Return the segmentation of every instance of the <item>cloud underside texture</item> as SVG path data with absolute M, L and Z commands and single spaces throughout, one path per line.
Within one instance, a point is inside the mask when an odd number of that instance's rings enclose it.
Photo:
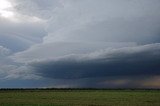
M 29 65 L 41 75 L 47 77 L 49 77 L 55 79 L 68 79 L 89 78 L 99 77 L 120 76 L 137 76 L 148 75 L 146 76 L 153 75 L 159 75 L 160 73 L 160 66 L 159 68 L 160 60 L 160 53 L 159 55 L 160 49 L 160 44 L 156 43 L 158 44 L 153 44 L 142 46 L 132 47 L 128 47 L 116 49 L 106 50 L 97 51 L 89 54 L 85 54 L 79 55 L 75 54 L 63 56 L 64 57 L 55 58 L 47 60 L 41 60 L 34 62 L 30 62 Z

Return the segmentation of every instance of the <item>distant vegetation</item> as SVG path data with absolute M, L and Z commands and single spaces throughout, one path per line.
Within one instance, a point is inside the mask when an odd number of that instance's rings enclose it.
M 33 91 L 38 90 L 156 90 L 160 91 L 160 89 L 156 88 L 158 89 L 154 88 L 145 88 L 147 89 L 141 88 L 0 88 L 0 91 L 11 90 L 25 90 L 23 91 L 28 90 L 35 90 Z
M 158 90 L 154 90 L 148 89 L 144 90 L 140 89 L 106 89 L 80 88 L 74 88 L 76 89 L 70 88 L 65 89 L 63 88 L 59 89 L 53 88 L 49 88 L 41 89 L 37 88 L 33 89 L 34 88 L 30 89 L 20 88 L 22 89 L 1 89 L 0 92 L 0 106 L 160 106 L 160 91 Z

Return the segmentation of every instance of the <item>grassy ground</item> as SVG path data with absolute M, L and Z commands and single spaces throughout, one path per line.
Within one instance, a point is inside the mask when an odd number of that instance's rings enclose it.
M 21 91 L 0 91 L 0 106 L 160 106 L 160 91 L 145 91 L 141 90 L 137 91 L 121 90 L 79 90 L 65 91 L 47 90 L 23 91 L 19 90 Z

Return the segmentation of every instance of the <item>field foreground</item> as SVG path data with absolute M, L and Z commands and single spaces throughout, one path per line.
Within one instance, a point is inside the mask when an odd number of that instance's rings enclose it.
M 0 106 L 160 106 L 160 91 L 156 90 L 6 90 L 8 91 L 1 90 L 0 93 Z

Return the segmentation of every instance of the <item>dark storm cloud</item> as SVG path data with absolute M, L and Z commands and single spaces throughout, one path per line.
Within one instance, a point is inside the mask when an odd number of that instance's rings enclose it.
M 0 86 L 15 87 L 25 86 L 37 87 L 41 86 L 52 87 L 128 87 L 155 87 L 160 88 L 159 80 L 160 82 L 160 66 L 159 68 L 160 60 L 160 30 L 159 32 L 160 26 L 160 1 L 158 0 L 1 0 L 0 9 Z M 33 83 L 36 80 L 35 86 Z
M 65 56 L 60 58 L 34 62 L 30 63 L 30 64 L 35 71 L 41 76 L 47 77 L 55 79 L 69 79 L 90 78 L 98 77 L 115 76 L 127 76 L 148 75 L 159 75 L 160 73 L 160 66 L 159 68 L 160 60 L 160 45 L 158 42 L 157 44 L 143 45 L 145 46 L 129 47 L 110 50 L 106 50 L 94 53 L 83 55 L 75 55 Z

